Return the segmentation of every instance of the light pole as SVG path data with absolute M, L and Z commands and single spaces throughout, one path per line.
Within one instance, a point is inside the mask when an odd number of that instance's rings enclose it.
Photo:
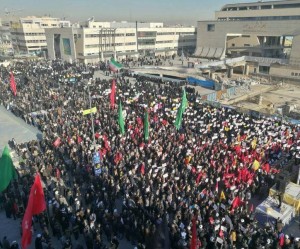
M 93 142 L 94 150 L 96 147 L 95 135 L 94 128 L 94 121 L 93 114 L 91 111 L 90 115 L 91 113 L 92 126 Z M 87 80 L 88 93 L 89 99 L 89 106 L 90 110 L 92 108 L 91 106 L 92 102 L 90 92 L 90 88 L 91 80 L 90 78 L 88 82 Z

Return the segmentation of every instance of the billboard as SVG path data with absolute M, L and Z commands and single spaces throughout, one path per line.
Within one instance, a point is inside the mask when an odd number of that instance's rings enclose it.
M 68 38 L 64 38 L 62 39 L 63 43 L 64 53 L 66 55 L 71 55 L 71 50 L 70 39 Z

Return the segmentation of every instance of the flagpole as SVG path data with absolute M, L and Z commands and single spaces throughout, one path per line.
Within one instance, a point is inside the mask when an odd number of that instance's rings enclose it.
M 93 144 L 95 150 L 96 148 L 95 136 L 94 127 L 94 122 L 93 113 L 89 113 L 91 114 L 92 126 L 93 140 Z M 90 110 L 92 108 L 91 106 L 92 102 L 91 104 L 92 100 L 91 102 L 90 88 L 89 85 L 91 84 L 91 80 L 89 80 L 87 84 L 88 88 L 89 100 L 89 106 Z

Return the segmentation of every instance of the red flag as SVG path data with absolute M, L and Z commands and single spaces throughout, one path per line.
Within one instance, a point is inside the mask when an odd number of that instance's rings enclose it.
M 254 209 L 254 205 L 252 203 L 249 211 L 251 212 L 249 213 L 253 213 Z
M 55 147 L 59 147 L 59 146 L 61 143 L 61 139 L 59 137 L 54 141 L 53 146 Z
M 21 244 L 23 249 L 26 249 L 31 242 L 32 234 L 31 225 L 32 227 L 32 216 L 38 214 L 42 212 L 46 209 L 46 206 L 44 194 L 39 174 L 37 174 L 35 178 L 35 180 L 31 188 L 28 202 L 27 206 L 22 222 L 22 240 Z
M 197 249 L 197 237 L 196 222 L 196 217 L 194 217 L 192 221 L 192 236 L 190 245 L 190 249 Z
M 110 104 L 112 109 L 114 109 L 115 103 L 115 99 L 116 87 L 115 83 L 116 85 L 115 79 L 113 79 L 111 88 L 110 99 Z
M 145 173 L 145 168 L 144 164 L 141 164 L 140 169 L 142 175 L 146 174 Z
M 118 164 L 122 159 L 122 154 L 119 152 L 118 151 L 115 155 L 114 160 L 115 164 Z
M 269 163 L 265 163 L 262 168 L 264 171 L 265 169 L 265 172 L 269 173 L 270 171 L 270 167 Z
M 15 79 L 13 74 L 11 71 L 10 76 L 10 84 L 11 90 L 13 93 L 15 97 L 17 93 L 17 92 Z
M 220 228 L 219 235 L 222 239 L 224 236 L 223 230 L 221 229 Z
M 35 215 L 39 214 L 45 210 L 46 208 L 45 198 L 43 189 L 41 181 L 40 176 L 38 173 L 35 178 L 35 180 L 33 186 L 32 185 L 30 196 L 32 193 L 34 202 L 32 212 L 32 214 Z
M 215 188 L 215 192 L 217 192 L 218 194 L 218 189 L 219 191 L 218 186 L 218 182 L 217 180 Z
M 77 143 L 79 144 L 83 141 L 81 137 L 79 136 L 77 136 Z
M 235 197 L 232 203 L 232 209 L 234 209 L 240 206 L 242 202 L 241 201 L 239 197 L 237 197 L 239 196 Z
M 60 179 L 60 171 L 57 167 L 56 169 L 56 177 L 59 182 Z
M 285 238 L 284 234 L 282 232 L 279 236 L 279 244 L 281 247 L 284 246 Z
M 22 221 L 22 242 L 21 240 L 22 249 L 26 249 L 31 242 L 32 232 L 31 228 L 32 224 L 32 212 L 33 202 L 30 198 L 32 198 L 32 196 L 29 196 L 29 198 L 28 204 Z

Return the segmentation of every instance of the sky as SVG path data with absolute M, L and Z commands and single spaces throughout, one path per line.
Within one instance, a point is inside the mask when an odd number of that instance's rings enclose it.
M 215 11 L 220 9 L 224 5 L 229 3 L 248 2 L 252 0 L 237 0 L 146 0 L 60 0 L 0 0 L 0 18 L 5 15 L 6 10 L 11 11 L 10 16 L 24 16 L 33 15 L 37 16 L 48 15 L 55 17 L 65 18 L 72 21 L 84 21 L 93 16 L 98 21 L 115 21 L 164 22 L 167 24 L 175 24 L 192 25 L 196 26 L 196 22 L 199 20 L 213 19 Z

